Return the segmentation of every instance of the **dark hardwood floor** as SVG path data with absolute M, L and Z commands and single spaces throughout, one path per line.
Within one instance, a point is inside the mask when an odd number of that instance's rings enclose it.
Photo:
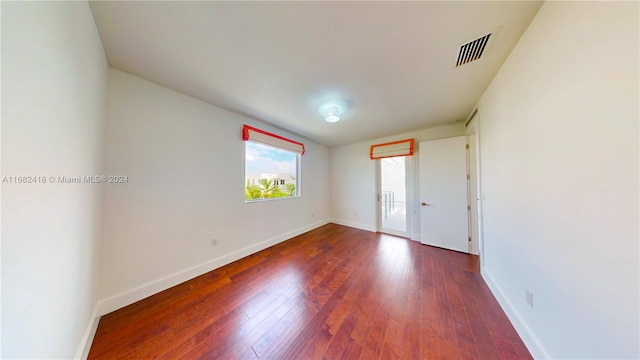
M 406 239 L 329 224 L 181 284 L 102 317 L 88 359 L 380 359 L 532 359 L 527 350 L 479 274 L 478 257 L 427 246 Z

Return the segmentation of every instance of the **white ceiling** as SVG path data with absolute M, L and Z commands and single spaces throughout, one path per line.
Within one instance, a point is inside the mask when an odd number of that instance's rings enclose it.
M 465 119 L 543 3 L 517 1 L 427 2 L 120 2 L 90 2 L 109 65 L 215 105 L 271 124 L 331 147 L 434 126 Z M 480 60 L 455 68 L 458 47 L 495 29 L 499 29 Z M 341 121 L 331 124 L 324 121 L 317 108 L 328 99 L 342 100 L 350 105 Z

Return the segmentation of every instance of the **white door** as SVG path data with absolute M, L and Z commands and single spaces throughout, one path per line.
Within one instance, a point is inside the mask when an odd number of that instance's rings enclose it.
M 466 139 L 464 135 L 459 137 L 449 138 L 431 141 L 420 142 L 419 159 L 420 165 L 421 243 L 462 252 L 469 253 L 468 221 L 467 208 L 466 152 Z

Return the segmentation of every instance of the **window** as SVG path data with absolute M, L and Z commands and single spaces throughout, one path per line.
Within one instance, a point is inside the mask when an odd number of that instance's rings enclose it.
M 249 202 L 270 199 L 276 199 L 296 197 L 300 196 L 299 176 L 300 158 L 304 151 L 304 145 L 300 143 L 245 125 L 243 132 L 243 138 L 245 142 L 245 201 Z

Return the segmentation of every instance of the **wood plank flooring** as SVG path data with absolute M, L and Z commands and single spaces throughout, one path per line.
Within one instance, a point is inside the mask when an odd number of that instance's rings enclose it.
M 479 274 L 478 257 L 427 246 L 406 239 L 329 224 L 210 272 L 102 317 L 88 359 L 531 359 L 530 355 Z

